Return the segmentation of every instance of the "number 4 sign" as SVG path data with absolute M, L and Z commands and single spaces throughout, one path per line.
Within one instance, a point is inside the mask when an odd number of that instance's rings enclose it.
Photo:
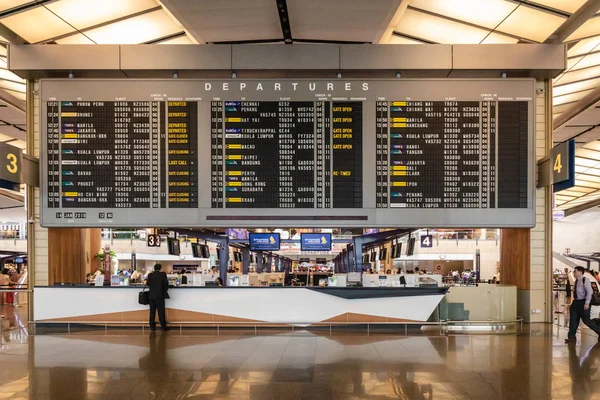
M 420 247 L 423 248 L 432 248 L 433 246 L 433 244 L 432 235 L 424 235 L 420 236 Z

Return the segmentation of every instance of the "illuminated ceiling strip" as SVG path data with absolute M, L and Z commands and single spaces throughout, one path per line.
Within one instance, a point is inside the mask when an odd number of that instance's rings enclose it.
M 187 35 L 185 31 L 181 31 L 174 34 L 172 34 L 159 38 L 150 40 L 143 43 L 141 44 L 157 44 L 170 40 L 181 37 L 187 37 Z
M 28 3 L 8 9 L 0 12 L 0 18 L 8 17 L 8 16 L 39 7 L 47 3 L 52 2 L 56 0 L 35 0 Z
M 514 10 L 505 17 L 496 27 L 492 29 L 484 27 L 483 26 L 468 22 L 463 20 L 457 19 L 418 8 L 409 5 L 408 9 L 442 19 L 453 22 L 479 29 L 488 32 L 486 36 L 482 39 L 482 43 L 490 34 L 495 33 L 516 39 L 522 41 L 530 43 L 537 43 L 537 42 L 515 35 L 507 33 L 500 31 L 496 31 L 496 29 L 503 21 L 511 15 Z
M 392 33 L 392 36 L 396 36 L 401 37 L 408 39 L 422 42 L 424 44 L 440 44 L 437 42 L 431 41 L 429 40 L 414 36 L 399 32 L 394 30 Z
M 46 39 L 35 44 L 43 43 L 47 43 L 62 39 L 79 34 L 81 34 L 85 36 L 90 40 L 95 43 L 93 40 L 85 35 L 85 31 L 86 32 L 109 25 L 142 15 L 150 13 L 155 11 L 162 10 L 161 6 L 151 8 L 111 20 L 107 21 L 85 28 L 72 32 L 58 36 Z

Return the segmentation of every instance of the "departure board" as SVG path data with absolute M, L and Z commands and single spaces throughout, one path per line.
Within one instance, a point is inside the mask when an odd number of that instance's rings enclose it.
M 44 226 L 101 226 L 164 227 L 179 226 L 225 227 L 303 226 L 310 227 L 437 227 L 470 226 L 476 227 L 531 226 L 535 223 L 533 177 L 534 80 L 528 79 L 476 80 L 279 80 L 196 80 L 42 80 L 41 102 L 42 222 Z

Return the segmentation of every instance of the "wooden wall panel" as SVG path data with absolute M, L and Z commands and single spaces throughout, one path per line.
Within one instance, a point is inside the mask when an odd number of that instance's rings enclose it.
M 530 290 L 530 271 L 531 267 L 530 262 L 530 249 L 531 245 L 530 238 L 530 229 L 501 229 L 500 252 L 500 283 L 505 284 L 517 285 L 517 289 L 521 289 Z
M 77 228 L 48 228 L 48 285 L 52 285 L 56 282 L 81 283 L 85 283 L 86 267 L 85 247 L 86 240 L 85 229 Z

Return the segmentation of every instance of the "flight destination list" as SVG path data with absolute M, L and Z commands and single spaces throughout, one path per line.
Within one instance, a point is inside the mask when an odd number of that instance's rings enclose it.
M 362 102 L 264 101 L 212 101 L 211 106 L 212 174 L 212 208 L 362 208 Z
M 377 133 L 376 177 L 377 183 L 377 208 L 527 208 L 527 198 L 527 103 L 516 101 L 379 101 L 376 105 Z M 503 135 L 497 135 L 499 115 Z M 502 179 L 498 182 L 496 169 L 500 168 Z
M 48 208 L 185 208 L 198 206 L 197 151 L 197 102 L 101 101 L 52 101 L 47 103 Z

